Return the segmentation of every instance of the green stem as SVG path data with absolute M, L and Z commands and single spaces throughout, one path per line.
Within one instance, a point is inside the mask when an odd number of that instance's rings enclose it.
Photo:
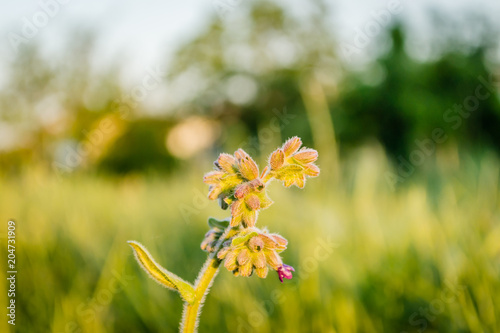
M 190 304 L 186 302 L 184 306 L 184 310 L 182 320 L 181 331 L 184 333 L 192 333 L 196 332 L 198 319 L 201 313 L 202 306 L 209 289 L 218 271 L 221 261 L 216 256 L 223 242 L 234 235 L 237 232 L 229 226 L 220 238 L 214 250 L 208 258 L 199 274 L 195 287 L 195 297 L 194 302 Z
M 198 318 L 201 312 L 201 308 L 206 294 L 215 277 L 217 274 L 220 262 L 217 258 L 210 258 L 210 256 L 204 266 L 204 270 L 200 271 L 200 276 L 198 282 L 195 287 L 195 299 L 192 304 L 186 303 L 185 305 L 183 317 L 183 333 L 191 333 L 196 332 L 196 329 Z

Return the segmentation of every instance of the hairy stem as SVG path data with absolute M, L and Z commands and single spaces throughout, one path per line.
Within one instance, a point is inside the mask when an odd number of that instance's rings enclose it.
M 217 274 L 221 262 L 216 256 L 223 242 L 227 239 L 233 236 L 237 232 L 229 226 L 220 238 L 215 248 L 215 251 L 210 254 L 201 270 L 195 283 L 195 298 L 194 302 L 190 304 L 186 302 L 184 306 L 181 328 L 181 332 L 186 333 L 193 333 L 197 331 L 198 321 L 205 298 L 209 291 L 209 289 L 212 284 L 214 279 Z
M 265 173 L 261 179 L 264 184 L 266 184 L 274 178 L 273 172 L 272 171 L 268 169 Z
M 184 309 L 182 332 L 187 333 L 192 333 L 196 331 L 198 320 L 204 300 L 209 288 L 217 274 L 220 262 L 217 258 L 210 258 L 209 256 L 200 274 L 198 282 L 195 287 L 195 301 L 191 304 L 186 303 Z

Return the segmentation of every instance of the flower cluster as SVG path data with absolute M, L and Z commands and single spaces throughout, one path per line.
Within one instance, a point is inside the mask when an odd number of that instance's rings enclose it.
M 269 267 L 276 271 L 281 282 L 292 277 L 293 267 L 283 264 L 281 257 L 278 253 L 286 249 L 287 240 L 281 236 L 254 227 L 260 210 L 268 207 L 273 203 L 266 194 L 267 184 L 273 179 L 281 180 L 286 188 L 294 185 L 303 189 L 307 177 L 315 177 L 319 175 L 319 168 L 313 163 L 319 158 L 316 150 L 303 147 L 301 139 L 297 137 L 293 137 L 285 142 L 283 146 L 272 153 L 269 159 L 269 163 L 260 174 L 257 164 L 244 150 L 238 149 L 233 155 L 222 153 L 214 163 L 216 169 L 205 175 L 204 182 L 209 185 L 209 199 L 213 200 L 218 199 L 222 209 L 231 208 L 231 221 L 221 222 L 208 221 L 212 228 L 206 235 L 201 245 L 202 249 L 208 252 L 216 252 L 219 259 L 224 261 L 224 266 L 236 275 L 249 276 L 255 271 L 258 276 L 262 278 L 266 277 Z M 219 250 L 219 241 L 224 242 Z
M 306 176 L 315 177 L 319 175 L 319 168 L 313 163 L 318 159 L 318 154 L 316 150 L 304 147 L 299 150 L 302 144 L 301 140 L 297 137 L 293 137 L 286 142 L 283 146 L 272 153 L 269 159 L 272 172 L 270 174 L 279 180 L 283 181 L 285 187 L 290 187 L 291 185 L 295 185 L 300 188 L 304 187 L 306 179 Z
M 265 185 L 259 176 L 259 170 L 257 165 L 251 157 L 241 149 L 235 152 L 234 156 L 227 154 L 221 154 L 218 159 L 214 163 L 216 170 L 205 175 L 204 182 L 210 185 L 209 192 L 209 199 L 219 199 L 220 206 L 224 209 L 231 206 L 231 226 L 235 227 L 241 224 L 245 227 L 254 227 L 259 210 L 269 207 L 272 203 L 265 191 Z
M 277 271 L 283 266 L 282 258 L 277 254 L 286 249 L 287 240 L 279 235 L 275 234 L 269 234 L 266 229 L 263 231 L 255 228 L 251 228 L 231 240 L 226 242 L 223 247 L 218 253 L 218 259 L 225 259 L 224 266 L 236 276 L 251 276 L 254 270 L 259 277 L 266 278 L 268 271 L 268 266 Z

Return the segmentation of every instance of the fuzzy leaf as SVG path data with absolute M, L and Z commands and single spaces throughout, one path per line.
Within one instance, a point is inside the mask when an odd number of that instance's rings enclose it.
M 257 195 L 260 201 L 260 208 L 263 209 L 264 209 L 270 206 L 273 202 L 267 195 L 265 191 L 258 193 Z
M 241 177 L 236 174 L 227 174 L 226 176 L 222 177 L 221 181 L 219 184 L 223 193 L 229 192 L 233 190 L 235 186 L 239 185 L 243 180 Z
M 194 302 L 195 294 L 193 286 L 176 275 L 170 272 L 155 262 L 155 261 L 145 247 L 140 243 L 133 241 L 127 241 L 134 251 L 135 257 L 144 270 L 156 281 L 162 285 L 168 288 L 179 292 L 182 298 L 187 302 L 191 304 Z
M 208 224 L 210 227 L 211 228 L 218 228 L 223 230 L 227 228 L 229 226 L 229 222 L 231 222 L 227 219 L 222 220 L 218 220 L 212 217 L 211 216 L 208 220 Z
M 254 231 L 239 237 L 234 238 L 231 243 L 232 246 L 236 246 L 245 242 L 250 239 L 250 238 L 258 235 L 258 233 Z
M 304 178 L 304 169 L 302 166 L 295 164 L 291 164 L 285 166 L 280 169 L 276 176 L 277 179 L 283 181 L 285 186 L 288 187 L 295 183 L 300 187 L 303 187 L 303 181 L 299 181 Z M 302 186 L 299 186 L 299 184 L 302 185 Z

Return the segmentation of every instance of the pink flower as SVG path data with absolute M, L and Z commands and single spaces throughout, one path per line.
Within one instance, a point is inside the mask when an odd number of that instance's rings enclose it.
M 294 267 L 284 264 L 277 269 L 279 270 L 277 270 L 280 281 L 283 282 L 283 278 L 290 279 L 293 277 L 291 273 L 295 271 Z

